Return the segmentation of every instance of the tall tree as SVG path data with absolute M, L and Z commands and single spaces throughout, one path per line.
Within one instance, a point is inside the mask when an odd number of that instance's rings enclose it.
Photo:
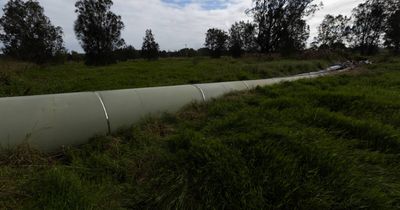
M 385 45 L 389 48 L 393 49 L 395 53 L 400 53 L 400 8 L 392 14 L 390 16 L 388 19 L 387 24 L 387 26 L 385 38 Z
M 278 52 L 283 52 L 287 51 L 289 52 L 303 49 L 309 36 L 309 28 L 304 18 L 314 13 L 318 9 L 318 5 L 311 3 L 315 0 L 253 0 L 253 7 L 246 12 L 252 15 L 256 24 L 258 25 L 258 43 L 263 53 Z
M 63 33 L 61 28 L 53 26 L 49 18 L 44 15 L 44 10 L 37 1 L 33 0 L 24 1 L 20 0 L 11 0 L 4 6 L 3 10 L 4 14 L 0 19 L 0 29 L 1 27 L 0 39 L 4 46 L 2 50 L 4 54 L 14 58 L 39 63 L 43 63 L 53 59 L 57 55 L 65 52 L 63 45 L 63 41 L 62 37 Z
M 208 30 L 206 34 L 205 46 L 209 49 L 211 57 L 216 58 L 220 58 L 222 55 L 225 50 L 226 52 L 228 36 L 226 32 L 222 30 L 214 28 L 212 28 Z
M 387 15 L 388 10 L 387 9 L 390 5 L 388 0 L 368 0 L 364 3 L 360 4 L 353 10 L 353 14 L 354 22 L 352 29 L 352 35 L 350 39 L 356 49 L 358 49 L 364 54 L 371 54 L 377 52 L 384 32 L 386 23 Z
M 350 20 L 347 16 L 339 15 L 338 16 L 326 15 L 323 21 L 319 27 L 318 30 L 318 36 L 316 40 L 320 47 L 332 49 L 335 48 L 344 48 L 346 39 L 350 33 L 351 32 L 351 28 L 349 25 Z
M 142 47 L 142 56 L 147 59 L 150 60 L 157 59 L 159 56 L 159 45 L 155 40 L 152 30 L 148 29 L 149 30 L 146 30 L 144 39 Z
M 229 49 L 233 57 L 237 58 L 242 56 L 244 43 L 243 32 L 243 28 L 241 24 L 240 23 L 237 23 L 233 24 L 229 31 Z
M 233 57 L 239 57 L 245 52 L 252 52 L 256 50 L 256 44 L 255 25 L 249 22 L 240 21 L 232 25 L 229 31 L 229 45 L 230 51 Z
M 121 32 L 124 27 L 121 17 L 113 13 L 110 9 L 113 4 L 112 0 L 78 0 L 75 5 L 78 16 L 77 20 L 75 22 L 75 33 L 82 47 L 86 53 L 86 65 L 105 65 L 115 63 L 117 59 L 113 56 L 113 52 L 124 45 L 124 41 L 121 37 Z
M 256 24 L 248 22 L 247 22 L 243 24 L 243 45 L 245 51 L 251 53 L 253 53 L 257 51 L 258 50 L 257 37 L 257 28 Z

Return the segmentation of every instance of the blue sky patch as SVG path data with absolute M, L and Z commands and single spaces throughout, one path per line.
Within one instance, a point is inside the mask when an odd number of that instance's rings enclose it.
M 181 7 L 183 7 L 189 4 L 195 3 L 200 4 L 202 8 L 206 10 L 223 9 L 227 7 L 227 4 L 232 0 L 161 0 L 162 2 L 173 5 Z

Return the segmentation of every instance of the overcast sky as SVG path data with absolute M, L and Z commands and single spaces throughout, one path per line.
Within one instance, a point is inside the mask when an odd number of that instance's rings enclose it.
M 250 8 L 252 0 L 114 0 L 113 11 L 122 16 L 125 28 L 122 35 L 127 44 L 131 44 L 137 49 L 141 47 L 145 30 L 152 29 L 156 39 L 162 50 L 175 50 L 183 48 L 186 46 L 197 49 L 203 46 L 206 32 L 208 28 L 217 27 L 226 30 L 236 21 L 251 19 L 245 13 L 246 9 Z M 53 24 L 62 27 L 64 32 L 65 47 L 70 50 L 82 51 L 73 31 L 73 24 L 76 17 L 74 10 L 75 0 L 38 0 L 44 8 L 47 16 L 49 16 Z M 322 0 L 324 5 L 323 9 L 319 11 L 312 17 L 307 18 L 311 28 L 311 40 L 316 34 L 316 29 L 326 14 L 339 14 L 350 15 L 352 9 L 365 0 Z M 0 0 L 0 6 L 3 7 L 7 0 Z M 315 2 L 320 2 L 321 0 L 315 0 Z

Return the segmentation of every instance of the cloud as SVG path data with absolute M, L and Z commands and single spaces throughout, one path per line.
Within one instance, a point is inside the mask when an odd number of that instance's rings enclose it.
M 206 32 L 208 28 L 215 27 L 227 30 L 234 22 L 242 20 L 251 20 L 244 12 L 251 6 L 252 0 L 114 0 L 113 11 L 122 16 L 122 19 L 125 24 L 125 28 L 122 35 L 128 44 L 132 45 L 136 48 L 141 48 L 143 37 L 146 29 L 152 29 L 156 39 L 163 50 L 176 50 L 185 47 L 199 48 L 203 46 Z M 45 9 L 46 16 L 49 16 L 54 25 L 61 26 L 64 30 L 66 47 L 70 50 L 82 51 L 73 31 L 73 25 L 76 18 L 74 11 L 75 0 L 38 0 Z M 312 17 L 308 18 L 311 29 L 311 38 L 316 35 L 317 27 L 320 23 L 326 14 L 339 14 L 350 15 L 352 8 L 364 0 L 324 0 L 324 9 L 319 11 Z M 0 6 L 3 7 L 7 0 L 0 0 Z
M 196 4 L 200 5 L 203 9 L 209 10 L 216 9 L 223 9 L 227 7 L 231 2 L 232 4 L 232 0 L 163 0 L 161 1 L 171 5 L 175 5 L 181 7 L 183 7 L 192 4 Z
M 118 12 L 122 17 L 126 27 L 123 33 L 124 38 L 130 43 L 133 43 L 135 47 L 140 47 L 144 35 L 144 31 L 148 28 L 152 29 L 162 49 L 173 50 L 183 48 L 186 44 L 190 47 L 197 48 L 202 47 L 205 37 L 205 33 L 208 28 L 215 27 L 221 28 L 226 30 L 236 21 L 249 18 L 242 12 L 251 5 L 251 0 L 242 0 L 233 4 L 229 4 L 225 9 L 219 9 L 207 10 L 197 3 L 188 4 L 183 7 L 177 7 L 168 5 L 164 2 L 158 0 L 136 1 L 116 0 L 114 10 Z

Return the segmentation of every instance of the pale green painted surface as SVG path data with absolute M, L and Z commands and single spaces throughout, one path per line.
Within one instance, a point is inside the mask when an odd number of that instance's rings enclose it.
M 113 133 L 119 129 L 128 127 L 137 122 L 147 115 L 158 115 L 161 113 L 168 112 L 172 113 L 177 111 L 186 105 L 192 102 L 199 102 L 203 101 L 201 93 L 198 89 L 193 86 L 188 85 L 184 86 L 178 86 L 134 89 L 126 90 L 107 91 L 99 92 L 107 111 L 109 118 L 111 130 Z
M 212 100 L 234 91 L 243 91 L 261 86 L 271 85 L 286 81 L 291 81 L 328 75 L 325 71 L 312 74 L 305 74 L 291 77 L 260 80 L 203 84 L 122 90 L 66 94 L 20 97 L 0 98 L 0 144 L 2 148 L 14 147 L 21 144 L 26 143 L 43 151 L 54 151 L 64 146 L 71 146 L 83 144 L 96 135 L 106 135 L 121 128 L 126 128 L 139 121 L 144 117 L 150 115 L 158 115 L 165 112 L 175 112 L 192 102 L 200 102 Z
M 248 87 L 241 81 L 237 82 L 226 82 L 220 83 L 202 84 L 195 85 L 198 87 L 204 92 L 206 101 L 208 101 L 222 96 L 229 93 L 237 91 L 241 91 L 248 90 Z
M 105 135 L 107 132 L 107 123 L 105 119 L 104 112 L 97 96 L 93 93 L 77 93 L 73 94 L 66 94 L 20 97 L 0 98 L 0 143 L 3 148 L 13 147 L 20 144 L 28 143 L 34 147 L 46 151 L 56 150 L 65 145 L 76 145 L 83 144 L 96 135 Z

